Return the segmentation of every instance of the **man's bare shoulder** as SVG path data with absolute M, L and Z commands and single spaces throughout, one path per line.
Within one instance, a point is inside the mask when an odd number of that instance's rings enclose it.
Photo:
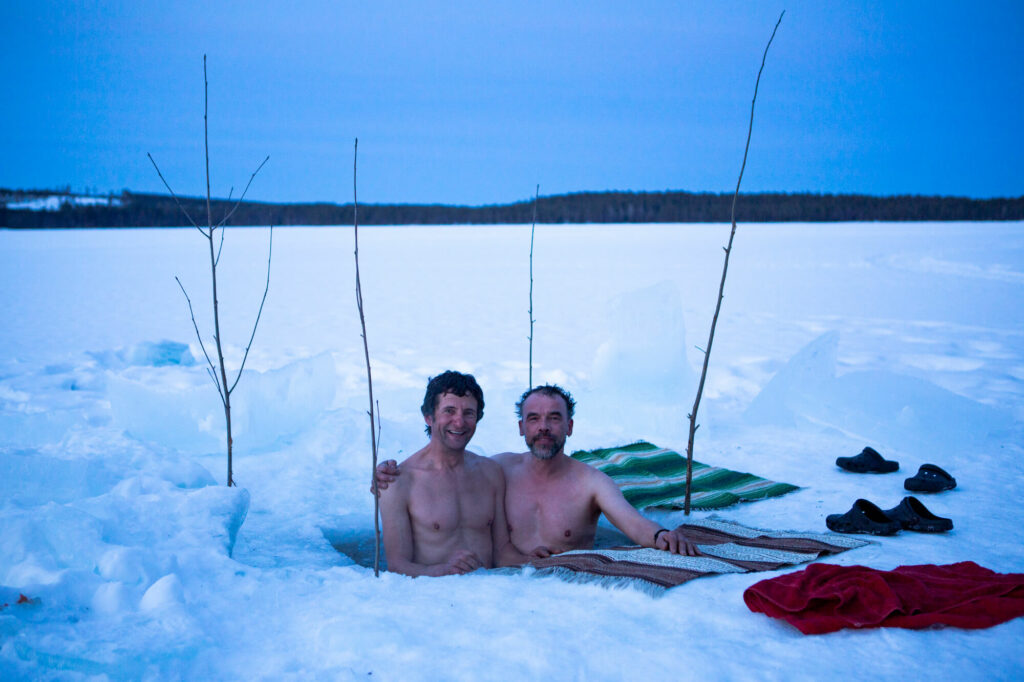
M 465 454 L 465 465 L 479 472 L 488 478 L 492 483 L 496 483 L 500 482 L 504 485 L 504 477 L 502 465 L 494 459 L 475 454 L 467 451 Z
M 516 462 L 520 461 L 525 453 L 506 452 L 492 455 L 491 459 L 500 464 L 507 461 L 512 461 Z
M 506 487 L 506 480 L 501 466 L 492 459 L 475 454 L 467 451 L 464 457 L 463 464 L 466 475 L 477 485 L 485 485 L 489 487 L 495 492 L 504 491 Z
M 504 452 L 493 456 L 491 459 L 498 464 L 507 475 L 512 470 L 523 464 L 526 458 L 530 456 L 529 452 L 522 453 Z
M 602 474 L 599 470 L 591 465 L 576 459 L 568 455 L 564 455 L 565 466 L 577 476 L 592 476 L 595 474 Z
M 431 463 L 428 458 L 429 446 L 421 449 L 409 456 L 399 464 L 399 469 L 403 472 L 413 470 L 422 470 L 431 468 Z M 401 479 L 401 475 L 397 478 Z
M 605 487 L 609 485 L 617 487 L 613 480 L 606 474 L 590 464 L 575 459 L 569 458 L 571 475 L 578 480 L 586 482 L 588 488 L 593 491 L 601 487 Z

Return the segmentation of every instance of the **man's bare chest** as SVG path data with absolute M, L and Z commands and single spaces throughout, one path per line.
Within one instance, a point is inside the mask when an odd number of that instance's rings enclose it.
M 423 531 L 445 534 L 460 529 L 477 530 L 481 531 L 489 529 L 494 519 L 495 497 L 493 487 L 484 475 L 454 475 L 448 472 L 415 472 L 416 479 L 409 501 L 409 512 L 414 528 Z
M 556 483 L 539 484 L 524 478 L 511 481 L 506 496 L 506 508 L 509 524 L 513 529 L 513 533 L 542 538 L 549 542 L 569 542 L 581 535 L 592 534 L 596 518 L 589 496 L 575 486 Z

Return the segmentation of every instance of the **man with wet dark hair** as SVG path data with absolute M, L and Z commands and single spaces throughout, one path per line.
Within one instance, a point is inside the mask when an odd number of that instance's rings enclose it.
M 566 408 L 566 415 L 568 419 L 572 419 L 575 412 L 576 402 L 568 391 L 557 385 L 551 384 L 544 385 L 535 387 L 528 390 L 521 396 L 515 407 L 517 416 L 521 421 L 523 418 L 523 406 L 529 396 L 539 393 L 551 397 L 560 397 L 564 401 Z
M 471 395 L 477 400 L 476 421 L 482 420 L 484 409 L 484 400 L 482 390 L 472 374 L 464 374 L 449 370 L 430 379 L 427 386 L 423 402 L 421 406 L 421 413 L 425 418 L 431 415 L 437 407 L 438 401 L 443 394 L 450 393 L 459 396 Z M 425 428 L 427 434 L 431 435 L 431 426 L 428 422 Z
M 699 550 L 681 531 L 665 529 L 642 515 L 628 502 L 612 479 L 595 468 L 565 455 L 565 442 L 572 433 L 575 402 L 570 393 L 557 385 L 544 385 L 527 390 L 516 404 L 520 435 L 524 436 L 528 452 L 495 454 L 493 460 L 500 465 L 507 483 L 505 509 L 511 541 L 519 552 L 532 556 L 542 557 L 575 549 L 593 548 L 599 516 L 603 513 L 611 523 L 639 545 L 694 556 Z M 376 476 L 378 487 L 385 489 L 389 483 L 403 479 L 393 459 L 379 464 Z
M 500 464 L 465 450 L 474 433 L 483 408 L 482 391 L 472 375 L 449 371 L 430 379 L 421 409 L 430 437 L 429 443 L 402 463 L 403 476 L 381 493 L 384 544 L 389 570 L 414 576 L 459 574 L 497 565 L 519 565 L 527 559 L 511 545 L 505 513 L 505 481 Z
M 603 513 L 610 522 L 637 544 L 681 554 L 696 554 L 696 547 L 678 530 L 665 529 L 643 516 L 626 500 L 618 486 L 604 473 L 567 455 L 564 448 L 567 438 L 572 434 L 575 403 L 570 393 L 557 385 L 545 385 L 526 390 L 516 405 L 520 433 L 529 449 L 523 453 L 506 453 L 494 456 L 505 473 L 509 493 L 506 500 L 506 514 L 509 520 L 511 540 L 523 553 L 541 557 L 576 549 L 589 549 L 593 547 L 599 516 Z

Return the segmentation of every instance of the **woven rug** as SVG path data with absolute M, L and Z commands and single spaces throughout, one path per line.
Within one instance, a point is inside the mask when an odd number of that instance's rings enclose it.
M 853 538 L 843 535 L 760 530 L 717 519 L 704 519 L 685 524 L 680 527 L 697 545 L 704 556 L 690 557 L 647 548 L 633 547 L 570 551 L 544 559 L 533 559 L 530 563 L 541 571 L 570 577 L 574 574 L 640 581 L 662 588 L 669 588 L 706 575 L 774 570 L 789 565 L 799 564 L 867 545 L 868 541 Z
M 597 468 L 609 476 L 617 483 L 627 500 L 636 508 L 661 507 L 682 510 L 684 502 L 686 475 L 686 458 L 678 453 L 642 441 L 623 447 L 574 452 L 571 456 Z M 758 500 L 782 495 L 800 489 L 796 485 L 771 481 L 751 474 L 707 465 L 694 460 L 692 468 L 691 509 L 718 509 L 740 502 Z

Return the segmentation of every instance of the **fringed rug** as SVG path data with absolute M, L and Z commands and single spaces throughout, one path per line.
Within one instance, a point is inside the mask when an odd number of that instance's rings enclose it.
M 683 509 L 686 478 L 686 458 L 678 453 L 642 441 L 623 447 L 574 452 L 571 457 L 596 467 L 615 481 L 628 501 L 638 509 L 656 507 Z M 695 509 L 719 509 L 739 502 L 758 500 L 782 495 L 800 488 L 796 485 L 771 481 L 751 474 L 707 465 L 694 460 L 692 468 L 691 507 Z
M 696 543 L 703 556 L 691 557 L 648 548 L 632 547 L 570 551 L 544 559 L 532 559 L 531 564 L 541 572 L 567 576 L 571 579 L 593 577 L 613 579 L 610 583 L 639 581 L 661 588 L 671 588 L 698 577 L 717 574 L 775 570 L 788 565 L 800 564 L 863 546 L 870 542 L 842 535 L 758 530 L 722 520 L 704 519 L 685 524 L 679 528 Z

